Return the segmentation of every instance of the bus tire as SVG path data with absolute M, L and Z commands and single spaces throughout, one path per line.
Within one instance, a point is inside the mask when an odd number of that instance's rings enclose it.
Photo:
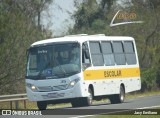
M 46 110 L 47 106 L 47 102 L 45 101 L 38 101 L 37 104 L 38 109 L 41 110 Z
M 120 86 L 120 93 L 118 99 L 119 104 L 120 103 L 123 103 L 125 99 L 125 88 L 122 86 Z
M 112 95 L 109 97 L 111 104 L 123 103 L 125 98 L 125 91 L 123 86 L 120 86 L 120 93 L 118 94 Z
M 83 100 L 84 106 L 88 106 L 92 105 L 93 99 L 93 94 L 91 89 L 90 88 L 88 89 L 89 95 L 89 96 L 84 98 L 84 102 Z
M 79 107 L 79 105 L 80 107 L 79 100 L 75 100 L 77 99 L 71 101 L 72 108 L 73 107 Z

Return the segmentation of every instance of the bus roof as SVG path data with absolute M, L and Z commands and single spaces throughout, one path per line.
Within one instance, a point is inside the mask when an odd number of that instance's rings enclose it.
M 99 40 L 104 41 L 108 41 L 106 40 L 111 41 L 120 41 L 125 40 L 123 41 L 127 40 L 125 41 L 130 40 L 135 40 L 131 37 L 123 36 L 106 36 L 103 34 L 91 35 L 83 34 L 79 34 L 77 35 L 70 35 L 62 37 L 56 38 L 47 39 L 39 41 L 36 42 L 31 45 L 32 46 L 47 44 L 57 42 L 75 42 L 73 41 L 77 42 L 82 43 L 86 41 L 97 41 Z

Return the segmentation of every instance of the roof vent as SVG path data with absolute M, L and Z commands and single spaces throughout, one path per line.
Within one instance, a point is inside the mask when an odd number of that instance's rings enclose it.
M 77 34 L 75 35 L 69 35 L 65 36 L 65 37 L 78 36 L 87 36 L 89 34 Z
M 90 35 L 93 36 L 105 36 L 105 34 L 96 34 L 94 35 Z

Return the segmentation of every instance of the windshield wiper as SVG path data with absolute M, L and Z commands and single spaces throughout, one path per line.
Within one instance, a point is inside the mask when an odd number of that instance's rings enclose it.
M 54 59 L 58 65 L 59 68 L 65 77 L 66 77 L 67 72 L 66 74 L 66 72 L 61 65 L 56 59 Z M 60 74 L 55 74 L 58 75 Z
M 80 73 L 80 71 L 74 71 L 72 72 L 65 73 L 69 76 L 74 75 L 78 73 Z
M 46 76 L 43 74 L 42 73 L 46 68 L 47 70 L 47 68 L 50 63 L 49 61 L 44 67 L 42 70 L 41 69 L 37 76 L 39 80 L 40 79 L 46 79 Z
M 24 78 L 29 79 L 36 80 L 38 78 L 35 76 L 29 76 L 31 75 L 27 76 Z

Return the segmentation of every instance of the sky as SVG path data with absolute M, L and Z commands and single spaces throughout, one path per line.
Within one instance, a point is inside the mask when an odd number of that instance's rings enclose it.
M 42 15 L 42 25 L 43 23 L 44 27 L 48 27 L 53 33 L 53 36 L 58 36 L 65 35 L 65 34 L 67 31 L 68 27 L 72 27 L 74 25 L 74 21 L 75 20 L 71 19 L 71 14 L 73 14 L 76 9 L 74 5 L 74 0 L 52 0 L 54 1 L 53 3 L 49 5 L 48 9 L 43 12 Z M 80 4 L 82 0 L 79 0 Z M 119 2 L 122 0 L 116 0 Z M 97 0 L 98 3 L 99 0 Z
M 74 6 L 74 0 L 54 0 L 54 2 L 53 3 L 49 5 L 48 9 L 43 12 L 42 15 L 42 23 L 44 26 L 45 27 L 49 27 L 49 29 L 51 29 L 53 33 L 53 36 L 58 36 L 62 35 L 66 32 L 68 27 L 71 26 L 73 26 L 74 22 L 73 18 L 72 20 L 71 18 L 71 14 L 73 14 L 73 12 L 77 9 Z
M 76 9 L 74 5 L 74 0 L 53 0 L 53 3 L 49 5 L 49 7 L 43 12 L 42 13 L 42 22 L 43 26 L 48 28 L 53 32 L 53 36 L 61 36 L 66 34 L 68 27 L 72 27 L 74 25 L 74 21 L 75 20 L 71 19 L 71 14 L 73 14 Z M 121 0 L 117 0 L 119 4 L 121 4 Z M 79 0 L 80 2 L 83 0 Z M 98 3 L 99 0 L 97 0 Z

